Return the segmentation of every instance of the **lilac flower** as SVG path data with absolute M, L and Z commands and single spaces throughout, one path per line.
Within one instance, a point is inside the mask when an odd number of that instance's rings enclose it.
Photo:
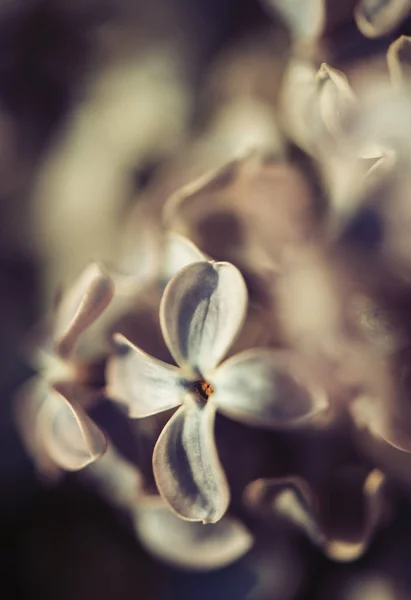
M 112 299 L 113 287 L 111 279 L 102 267 L 95 263 L 88 266 L 63 296 L 56 311 L 52 329 L 45 342 L 33 351 L 33 361 L 39 372 L 39 376 L 32 378 L 20 392 L 16 408 L 16 420 L 26 446 L 38 469 L 49 477 L 54 477 L 60 473 L 60 469 L 75 471 L 83 468 L 103 455 L 106 449 L 107 441 L 105 435 L 87 414 L 86 408 L 98 397 L 99 391 L 85 383 L 86 368 L 75 360 L 73 352 L 79 338 L 83 333 L 101 314 Z
M 190 521 L 217 522 L 227 510 L 230 496 L 228 485 L 218 457 L 213 434 L 215 415 L 217 410 L 236 420 L 264 427 L 296 426 L 326 407 L 327 403 L 322 392 L 316 388 L 297 363 L 291 353 L 263 348 L 244 351 L 222 362 L 241 328 L 247 310 L 247 289 L 241 274 L 231 263 L 202 261 L 187 266 L 175 275 L 166 287 L 160 306 L 160 322 L 165 342 L 178 367 L 167 364 L 148 355 L 121 336 L 115 336 L 120 346 L 120 353 L 110 360 L 108 370 L 108 393 L 110 397 L 127 405 L 131 417 L 141 418 L 180 406 L 161 433 L 154 450 L 153 459 L 154 474 L 159 491 L 163 498 L 178 515 Z

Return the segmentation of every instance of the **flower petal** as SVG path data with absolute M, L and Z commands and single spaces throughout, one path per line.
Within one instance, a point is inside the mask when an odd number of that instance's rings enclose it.
M 322 545 L 325 541 L 325 537 L 320 528 L 316 514 L 317 507 L 310 486 L 303 478 L 295 476 L 281 478 L 259 479 L 252 482 L 244 489 L 244 501 L 253 510 L 257 509 L 265 514 L 272 511 L 277 512 L 302 529 L 314 543 Z
M 44 446 L 43 440 L 37 435 L 37 430 L 36 426 L 40 410 L 48 396 L 50 389 L 49 383 L 40 377 L 34 376 L 20 387 L 15 398 L 14 409 L 14 415 L 17 428 L 26 451 L 29 455 L 31 460 L 34 464 L 39 475 L 47 481 L 56 481 L 62 475 L 62 471 L 50 458 Z
M 55 389 L 51 388 L 39 411 L 36 426 L 37 438 L 43 445 L 50 458 L 61 468 L 72 471 L 78 470 L 93 462 L 103 455 L 106 449 L 106 437 L 77 403 L 71 403 Z
M 387 400 L 388 396 L 379 397 L 375 395 L 368 395 L 364 394 L 356 398 L 350 405 L 349 410 L 355 424 L 360 431 L 365 429 L 378 439 L 381 439 L 391 446 L 403 452 L 411 453 L 411 432 L 408 427 L 409 419 L 405 417 L 409 411 L 399 411 L 394 401 L 388 404 Z
M 341 121 L 354 107 L 356 102 L 354 94 L 344 73 L 323 62 L 316 75 L 317 89 L 320 113 L 326 128 L 331 135 L 338 136 L 340 133 L 340 125 Z
M 253 537 L 242 523 L 226 514 L 217 524 L 206 524 L 190 522 L 178 518 L 157 496 L 139 503 L 135 515 L 135 527 L 140 540 L 146 549 L 157 558 L 174 566 L 197 571 L 204 571 L 221 568 L 235 561 L 245 554 L 251 547 L 253 543 Z
M 409 0 L 360 0 L 355 9 L 354 14 L 357 25 L 362 34 L 370 38 L 380 37 L 392 31 L 406 16 L 410 10 L 410 5 Z
M 86 481 L 91 482 L 93 489 L 97 488 L 100 494 L 102 494 L 109 502 L 122 508 L 134 510 L 136 504 L 142 494 L 143 484 L 143 478 L 138 468 L 133 464 L 127 460 L 111 445 L 109 445 L 105 454 L 97 461 L 87 467 L 82 473 Z
M 166 238 L 164 251 L 163 272 L 163 277 L 166 283 L 183 268 L 193 263 L 207 260 L 207 258 L 196 245 L 187 238 L 176 233 L 170 232 Z
M 98 264 L 94 263 L 86 268 L 78 279 L 63 297 L 57 311 L 55 327 L 55 350 L 63 358 L 67 358 L 71 353 L 80 334 L 97 318 L 110 302 L 114 293 L 114 284 L 109 275 Z
M 127 406 L 131 418 L 143 418 L 179 406 L 186 391 L 182 384 L 181 373 L 178 368 L 150 356 L 134 345 L 119 333 L 113 337 L 119 346 L 119 353 L 109 360 L 107 372 L 107 393 L 114 400 L 121 402 Z
M 316 388 L 298 365 L 292 355 L 286 352 L 274 351 L 267 349 L 257 349 L 243 352 L 225 361 L 209 379 L 214 389 L 212 397 L 217 409 L 235 420 L 263 427 L 276 427 L 298 425 L 327 408 L 328 404 L 324 392 Z
M 355 560 L 362 556 L 367 549 L 374 533 L 379 523 L 383 512 L 384 504 L 384 497 L 383 492 L 386 480 L 384 475 L 379 469 L 373 469 L 366 478 L 363 484 L 362 490 L 364 502 L 364 521 L 362 529 L 357 538 L 353 540 L 348 540 L 328 539 L 325 548 L 325 552 L 331 558 L 343 562 Z
M 154 449 L 153 458 L 154 474 L 159 492 L 168 505 L 182 518 L 191 521 L 203 521 L 203 523 L 213 523 L 221 519 L 228 507 L 230 494 L 226 479 L 219 460 L 214 439 L 215 408 L 211 402 L 203 403 L 195 395 L 187 394 L 184 405 L 174 414 L 161 433 Z
M 393 84 L 399 87 L 409 85 L 411 81 L 411 37 L 402 35 L 389 45 L 387 53 L 387 61 L 390 77 Z
M 298 39 L 314 39 L 320 36 L 324 28 L 325 20 L 324 0 L 265 0 L 265 4 L 272 8 L 276 15 L 279 13 L 289 27 L 294 37 Z
M 231 263 L 210 261 L 191 264 L 178 273 L 169 283 L 163 295 L 160 308 L 160 321 L 166 343 L 176 362 L 187 370 L 187 376 L 203 376 L 216 366 L 225 355 L 232 344 L 242 325 L 247 307 L 247 289 L 241 273 Z
M 364 517 L 361 529 L 353 539 L 344 539 L 332 536 L 325 532 L 325 527 L 320 517 L 316 499 L 307 483 L 301 477 L 293 477 L 273 479 L 259 479 L 248 485 L 244 493 L 245 502 L 253 509 L 257 508 L 276 512 L 303 529 L 313 543 L 321 547 L 328 557 L 337 561 L 346 562 L 358 559 L 366 550 L 381 516 L 383 505 L 383 497 L 382 492 L 386 478 L 380 470 L 374 469 L 368 473 L 362 485 L 362 492 L 364 504 Z

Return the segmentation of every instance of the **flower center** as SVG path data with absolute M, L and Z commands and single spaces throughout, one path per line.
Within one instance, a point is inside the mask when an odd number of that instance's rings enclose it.
M 207 401 L 209 397 L 214 391 L 214 389 L 210 384 L 203 380 L 199 380 L 194 386 L 194 387 L 196 391 L 200 396 L 202 400 Z

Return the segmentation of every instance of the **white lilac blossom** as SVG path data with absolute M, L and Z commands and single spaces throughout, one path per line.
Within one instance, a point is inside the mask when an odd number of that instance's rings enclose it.
M 32 378 L 20 392 L 16 410 L 16 419 L 24 441 L 38 468 L 48 476 L 56 476 L 60 469 L 76 471 L 83 468 L 103 455 L 106 449 L 106 436 L 87 414 L 87 407 L 98 397 L 98 392 L 87 385 L 84 381 L 81 366 L 73 360 L 73 350 L 79 337 L 102 313 L 112 299 L 113 291 L 112 281 L 106 272 L 100 265 L 93 263 L 86 268 L 76 281 L 62 297 L 53 320 L 52 330 L 47 336 L 47 341 L 33 352 L 33 360 L 39 372 L 39 376 Z
M 231 263 L 204 261 L 187 266 L 174 276 L 165 289 L 160 306 L 160 322 L 165 342 L 178 367 L 167 364 L 148 355 L 121 336 L 117 336 L 120 352 L 108 362 L 108 396 L 127 405 L 131 417 L 141 418 L 180 406 L 162 431 L 154 449 L 153 460 L 154 473 L 158 489 L 164 499 L 179 516 L 192 521 L 217 522 L 228 509 L 230 495 L 228 485 L 218 457 L 213 434 L 216 410 L 236 420 L 262 427 L 274 428 L 300 425 L 327 406 L 326 398 L 300 367 L 291 353 L 263 348 L 247 350 L 223 361 L 242 325 L 247 310 L 247 289 L 240 272 Z
M 110 328 L 124 315 L 128 314 L 141 295 L 144 281 L 153 276 L 152 269 L 149 275 L 136 271 L 135 275 L 110 274 L 102 265 L 91 263 L 62 295 L 53 317 L 51 330 L 43 341 L 30 350 L 30 359 L 41 375 L 32 379 L 20 393 L 16 416 L 19 428 L 28 449 L 40 470 L 49 475 L 57 474 L 59 470 L 79 470 L 101 457 L 106 450 L 106 436 L 88 416 L 86 410 L 101 394 L 99 390 L 89 386 L 83 381 L 87 368 L 110 351 Z M 181 268 L 192 262 L 204 259 L 204 255 L 189 241 L 175 234 L 169 234 L 165 239 L 163 264 L 158 283 L 166 282 Z

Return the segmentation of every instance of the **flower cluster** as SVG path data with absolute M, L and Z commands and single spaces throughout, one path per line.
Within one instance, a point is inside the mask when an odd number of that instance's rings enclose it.
M 177 158 L 131 212 L 124 253 L 110 269 L 93 262 L 62 295 L 40 352 L 41 372 L 22 394 L 17 407 L 18 424 L 31 454 L 43 473 L 83 469 L 116 502 L 132 513 L 140 540 L 157 556 L 180 566 L 209 569 L 230 563 L 250 549 L 254 536 L 230 511 L 244 521 L 289 521 L 301 529 L 330 559 L 351 561 L 365 552 L 377 528 L 387 521 L 388 480 L 397 477 L 407 485 L 411 435 L 408 398 L 411 321 L 409 315 L 411 263 L 409 193 L 410 70 L 409 61 L 410 38 L 401 37 L 388 48 L 389 81 L 380 75 L 379 65 L 346 74 L 322 61 L 321 35 L 325 25 L 325 4 L 321 0 L 289 3 L 265 0 L 266 8 L 281 16 L 291 34 L 290 58 L 286 61 L 269 118 L 253 103 L 252 107 L 275 131 L 268 143 L 264 136 L 255 134 L 254 149 L 235 156 L 219 147 L 220 124 L 206 140 L 193 142 L 182 159 L 188 173 L 215 167 L 194 182 L 179 181 Z M 111 440 L 110 424 L 97 425 L 89 414 L 104 401 L 138 424 L 132 433 L 144 447 L 143 457 L 130 464 Z M 372 3 L 362 0 L 355 9 L 355 20 L 363 35 L 376 38 L 393 30 L 410 9 L 407 2 Z M 334 489 L 342 489 L 362 515 L 342 515 L 341 502 L 331 503 Z M 261 459 L 252 429 L 268 436 L 270 452 Z M 214 147 L 220 148 L 217 165 L 209 158 Z M 243 439 L 229 438 L 231 426 Z M 237 97 L 243 117 L 248 112 Z

